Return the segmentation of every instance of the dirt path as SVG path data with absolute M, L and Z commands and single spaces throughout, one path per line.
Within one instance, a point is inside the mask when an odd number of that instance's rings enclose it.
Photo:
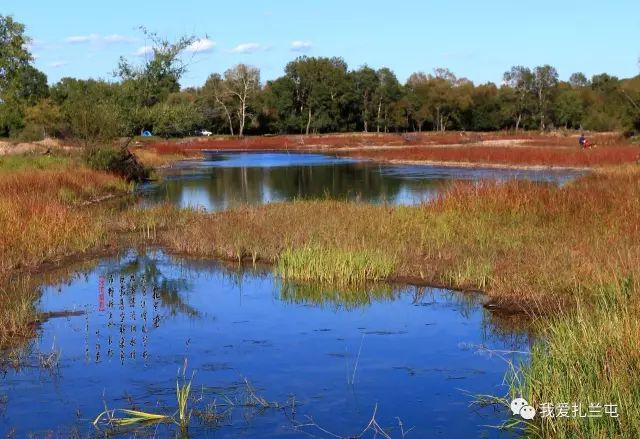
M 50 150 L 55 149 L 68 151 L 78 149 L 75 147 L 64 145 L 60 140 L 48 138 L 41 141 L 31 142 L 20 142 L 0 141 L 0 156 L 28 154 L 43 154 Z

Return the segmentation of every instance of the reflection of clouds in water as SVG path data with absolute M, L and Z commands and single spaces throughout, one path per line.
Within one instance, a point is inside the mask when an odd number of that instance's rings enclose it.
M 446 186 L 437 186 L 427 188 L 407 186 L 403 186 L 392 200 L 386 200 L 391 201 L 395 204 L 406 205 L 419 204 L 433 200 L 441 191 Z
M 179 206 L 182 208 L 206 208 L 209 204 L 209 194 L 205 187 L 183 187 L 180 195 L 180 199 Z

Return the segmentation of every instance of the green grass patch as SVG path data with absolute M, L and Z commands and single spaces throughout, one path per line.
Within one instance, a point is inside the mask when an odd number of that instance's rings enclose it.
M 563 403 L 569 403 L 569 417 L 544 417 L 538 416 L 535 423 L 527 427 L 530 433 L 547 438 L 625 438 L 640 437 L 640 419 L 637 415 L 640 404 L 640 388 L 637 383 L 640 372 L 640 321 L 638 317 L 638 299 L 632 299 L 640 290 L 637 283 L 624 277 L 618 283 L 601 286 L 591 293 L 591 300 L 583 302 L 574 312 L 556 316 L 542 323 L 542 338 L 536 342 L 532 350 L 531 363 L 515 370 L 513 396 L 522 396 L 531 404 L 540 408 L 542 404 L 550 404 L 555 407 Z M 600 404 L 593 412 L 602 416 L 573 416 L 574 404 L 579 404 L 582 413 L 588 413 L 591 404 Z M 618 416 L 614 417 L 606 413 L 606 405 L 615 405 Z
M 394 270 L 394 260 L 386 255 L 369 251 L 348 251 L 332 248 L 306 247 L 301 249 L 287 249 L 280 254 L 276 267 L 276 273 L 286 279 L 306 281 L 315 281 L 332 285 L 344 285 L 363 284 L 367 281 L 374 281 L 386 279 Z
M 70 156 L 62 155 L 46 155 L 27 154 L 23 155 L 14 155 L 0 156 L 0 173 L 8 173 L 23 170 L 59 170 L 70 166 L 77 160 Z

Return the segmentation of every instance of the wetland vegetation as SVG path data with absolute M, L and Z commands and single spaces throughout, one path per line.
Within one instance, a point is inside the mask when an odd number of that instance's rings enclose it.
M 305 200 L 244 206 L 213 212 L 161 203 L 151 207 L 136 205 L 130 185 L 119 178 L 84 166 L 79 156 L 11 158 L 0 176 L 3 200 L 2 293 L 2 344 L 6 355 L 41 331 L 38 323 L 40 289 L 32 278 L 45 269 L 90 255 L 107 254 L 133 246 L 159 245 L 173 254 L 199 258 L 214 258 L 252 265 L 268 263 L 282 280 L 302 282 L 299 286 L 282 288 L 281 298 L 287 302 L 331 303 L 351 309 L 363 299 L 373 304 L 385 297 L 397 297 L 394 289 L 397 281 L 484 292 L 484 305 L 522 314 L 542 337 L 534 343 L 530 358 L 517 370 L 513 389 L 538 405 L 546 401 L 583 400 L 589 382 L 588 399 L 619 403 L 619 419 L 585 423 L 548 419 L 528 427 L 530 433 L 551 437 L 592 434 L 625 437 L 638 430 L 631 412 L 638 396 L 631 390 L 635 378 L 637 323 L 637 269 L 640 258 L 637 200 L 640 194 L 640 172 L 633 166 L 596 172 L 558 186 L 523 180 L 458 182 L 447 187 L 430 203 L 414 205 L 371 204 L 331 199 Z M 123 195 L 123 203 L 87 203 L 109 195 Z M 375 294 L 367 291 L 378 281 L 392 282 Z M 20 364 L 19 354 L 14 354 L 14 364 Z
M 154 48 L 142 66 L 120 61 L 117 82 L 65 78 L 49 87 L 43 74 L 33 67 L 22 24 L 0 14 L 0 83 L 0 134 L 10 136 L 0 147 L 0 429 L 10 435 L 89 435 L 92 421 L 105 434 L 168 434 L 279 436 L 312 433 L 324 438 L 340 431 L 350 437 L 428 435 L 628 438 L 640 436 L 639 407 L 640 166 L 637 142 L 639 78 L 620 79 L 604 74 L 560 81 L 553 66 L 515 67 L 504 74 L 504 85 L 476 85 L 444 69 L 414 74 L 402 85 L 389 69 L 349 68 L 341 58 L 301 57 L 288 64 L 284 75 L 261 86 L 258 70 L 242 64 L 209 78 L 202 87 L 181 90 L 179 81 L 187 69 L 178 56 L 197 40 L 188 36 L 172 42 L 145 31 Z M 524 397 L 541 414 L 530 422 L 509 414 L 508 405 L 512 397 Z M 577 127 L 618 132 L 593 135 L 597 149 L 577 150 Z M 242 135 L 238 138 L 180 139 L 201 127 Z M 541 416 L 546 404 L 565 404 L 574 416 Z M 131 138 L 145 129 L 175 140 Z M 524 128 L 544 131 L 552 125 L 563 129 L 550 133 L 518 132 Z M 378 132 L 323 135 L 357 130 Z M 466 129 L 515 132 L 474 133 Z M 236 89 L 239 83 L 249 84 L 242 95 Z M 283 136 L 242 137 L 243 133 Z

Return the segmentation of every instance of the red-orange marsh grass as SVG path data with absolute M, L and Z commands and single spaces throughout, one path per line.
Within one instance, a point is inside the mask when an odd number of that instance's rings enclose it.
M 395 149 L 375 150 L 360 150 L 350 153 L 351 156 L 381 160 L 428 161 L 435 162 L 451 162 L 510 165 L 540 166 L 590 167 L 640 162 L 640 147 L 627 145 L 615 146 L 603 146 L 585 150 L 580 149 L 577 145 L 573 148 L 559 147 L 503 146 L 453 146 L 431 147 L 411 147 Z
M 504 143 L 511 143 L 520 145 L 554 147 L 559 146 L 577 147 L 578 133 L 564 132 L 545 134 L 537 132 L 522 132 L 518 133 L 502 132 L 483 133 L 479 132 L 457 132 L 443 132 L 401 133 L 396 134 L 386 133 L 337 133 L 317 135 L 290 135 L 231 137 L 227 136 L 180 139 L 175 141 L 152 142 L 144 142 L 149 148 L 161 155 L 192 154 L 204 149 L 235 149 L 258 150 L 289 149 L 332 149 L 344 147 L 360 147 L 364 149 L 371 146 L 455 145 L 488 143 L 494 146 Z M 599 133 L 594 135 L 589 134 L 589 139 L 599 145 L 623 145 L 629 143 L 617 133 Z
M 81 205 L 106 195 L 126 193 L 128 186 L 117 177 L 76 166 L 55 170 L 25 170 L 7 174 L 0 174 L 0 283 L 8 278 L 14 270 L 35 268 L 41 263 L 71 254 L 81 253 L 103 242 L 105 238 L 105 226 L 103 216 Z
M 562 188 L 521 181 L 456 186 L 435 202 L 421 206 L 405 207 L 378 206 L 338 201 L 301 201 L 242 208 L 211 214 L 190 211 L 178 215 L 181 225 L 177 228 L 168 227 L 159 237 L 173 251 L 193 255 L 278 262 L 280 255 L 288 249 L 335 249 L 345 254 L 384 254 L 394 262 L 390 277 L 411 279 L 463 288 L 477 288 L 487 291 L 491 298 L 506 305 L 523 304 L 552 308 L 573 300 L 575 294 L 588 294 L 591 287 L 618 275 L 636 274 L 640 263 L 640 171 L 634 169 L 616 174 L 589 175 Z M 164 215 L 173 210 L 167 206 L 156 208 Z

